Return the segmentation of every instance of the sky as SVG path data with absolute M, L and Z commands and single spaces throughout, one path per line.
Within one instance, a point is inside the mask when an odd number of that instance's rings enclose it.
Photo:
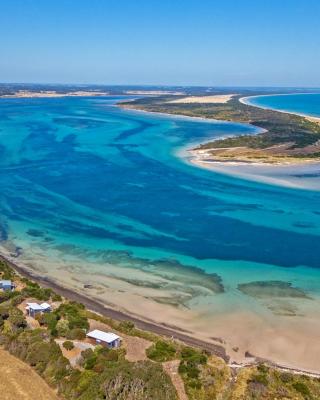
M 255 86 L 281 86 L 320 87 L 320 0 L 12 0 L 0 0 L 0 82 L 57 83 L 82 83 L 148 85 Z

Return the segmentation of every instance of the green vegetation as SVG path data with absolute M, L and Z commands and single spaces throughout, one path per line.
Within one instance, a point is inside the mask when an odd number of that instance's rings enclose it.
M 159 336 L 150 332 L 144 331 L 137 328 L 134 325 L 131 321 L 122 321 L 120 322 L 93 312 L 86 310 L 85 313 L 88 319 L 92 319 L 96 321 L 104 323 L 119 332 L 138 337 L 154 342 L 159 341 Z
M 50 385 L 56 389 L 61 399 L 68 400 L 177 400 L 177 394 L 169 377 L 164 371 L 161 363 L 169 361 L 175 363 L 179 362 L 178 371 L 182 379 L 189 400 L 211 400 L 215 399 L 228 400 L 316 400 L 320 398 L 320 379 L 281 371 L 263 364 L 253 367 L 242 368 L 236 371 L 231 371 L 224 361 L 201 350 L 186 346 L 178 342 L 162 339 L 158 336 L 138 329 L 129 321 L 119 322 L 90 312 L 81 304 L 71 301 L 63 300 L 56 310 L 37 317 L 41 327 L 37 329 L 30 329 L 22 312 L 17 307 L 26 297 L 30 290 L 38 295 L 49 294 L 51 300 L 56 296 L 54 292 L 44 292 L 42 288 L 27 280 L 23 280 L 27 289 L 17 290 L 10 295 L 2 298 L 0 305 L 0 344 L 8 351 L 35 369 L 40 376 Z M 111 349 L 100 346 L 83 351 L 77 368 L 73 368 L 63 354 L 55 338 L 66 338 L 62 345 L 66 349 L 71 351 L 74 347 L 73 339 L 83 339 L 89 326 L 88 319 L 93 319 L 106 323 L 113 328 L 126 334 L 149 339 L 153 343 L 147 350 L 147 356 L 151 359 L 146 361 L 130 362 L 125 359 L 125 348 Z M 6 266 L 0 265 L 0 274 L 6 272 L 14 281 L 21 280 Z
M 0 260 L 0 279 L 7 280 L 13 280 L 15 275 L 14 271 L 12 269 L 7 263 L 2 260 Z
M 286 372 L 282 372 L 264 365 L 259 365 L 255 368 L 249 368 L 243 376 L 238 377 L 236 384 L 234 385 L 233 396 L 239 393 L 239 388 L 241 388 L 242 395 L 234 398 L 241 400 L 254 400 L 258 399 L 265 400 L 288 399 L 305 400 L 316 400 L 320 398 L 320 384 L 319 379 L 312 378 L 302 375 L 291 374 Z M 243 393 L 243 387 L 245 388 Z
M 161 340 L 157 340 L 152 346 L 147 349 L 147 357 L 154 361 L 161 362 L 169 361 L 174 359 L 177 358 L 177 348 L 175 344 L 174 343 L 170 343 L 167 341 Z
M 0 343 L 8 351 L 34 368 L 41 377 L 50 385 L 57 389 L 59 396 L 66 400 L 101 400 L 105 399 L 114 400 L 147 400 L 151 399 L 164 400 L 177 400 L 176 391 L 169 377 L 163 370 L 161 364 L 147 361 L 133 363 L 126 360 L 124 348 L 116 349 L 110 349 L 97 345 L 94 350 L 88 349 L 81 353 L 80 369 L 74 369 L 63 355 L 59 345 L 55 341 L 55 337 L 67 337 L 61 346 L 70 351 L 75 347 L 71 340 L 85 338 L 85 333 L 89 327 L 87 311 L 82 304 L 71 301 L 63 301 L 52 313 L 46 313 L 37 316 L 41 328 L 32 330 L 28 327 L 25 317 L 17 305 L 30 296 L 42 300 L 62 301 L 61 297 L 57 295 L 50 289 L 44 289 L 29 280 L 18 278 L 10 268 L 4 262 L 0 267 L 0 273 L 10 274 L 11 279 L 17 279 L 27 286 L 20 291 L 6 292 L 0 305 Z M 131 322 L 118 322 L 110 320 L 127 333 L 142 334 Z M 95 316 L 99 321 L 101 316 Z M 91 312 L 90 317 L 94 316 Z
M 39 322 L 40 326 L 47 327 L 53 337 L 65 337 L 71 340 L 79 339 L 80 340 L 85 338 L 85 333 L 88 329 L 89 325 L 84 306 L 82 304 L 74 302 L 68 302 L 66 301 L 60 305 L 57 309 L 50 313 L 40 314 L 36 317 Z
M 265 150 L 273 146 L 286 145 L 282 148 L 277 150 L 272 149 L 272 155 L 281 157 L 318 158 L 320 153 L 320 149 L 316 142 L 320 139 L 320 124 L 310 121 L 303 117 L 291 114 L 283 113 L 271 110 L 267 110 L 243 104 L 239 102 L 240 94 L 224 104 L 192 104 L 170 103 L 172 96 L 162 96 L 150 98 L 142 98 L 131 102 L 121 103 L 122 107 L 138 109 L 154 112 L 158 112 L 195 117 L 210 118 L 220 120 L 250 123 L 265 130 L 265 131 L 256 135 L 246 135 L 218 140 L 200 145 L 198 149 L 211 150 L 230 148 L 243 147 L 254 150 Z M 264 153 L 261 156 L 260 152 L 256 157 L 262 157 Z
M 168 376 L 164 374 L 161 365 L 147 361 L 132 363 L 125 360 L 115 361 L 111 361 L 105 360 L 103 370 L 97 370 L 97 364 L 93 362 L 92 368 L 84 370 L 83 372 L 73 371 L 69 379 L 63 381 L 63 392 L 67 394 L 67 399 L 73 399 L 88 400 L 95 399 L 126 400 L 130 399 L 145 400 L 166 400 L 177 399 L 174 388 Z
M 54 295 L 56 296 L 52 290 L 53 289 L 39 287 L 41 286 L 35 282 L 31 281 L 30 280 L 26 278 L 22 278 L 22 282 L 27 286 L 23 289 L 22 288 L 21 294 L 26 297 L 31 297 L 36 299 L 40 301 L 47 301 Z
M 74 349 L 74 345 L 72 341 L 66 340 L 68 341 L 63 342 L 63 346 L 66 350 L 70 351 L 70 350 Z

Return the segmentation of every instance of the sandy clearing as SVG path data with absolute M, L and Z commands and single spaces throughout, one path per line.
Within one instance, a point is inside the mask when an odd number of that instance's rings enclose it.
M 237 94 L 228 94 L 224 95 L 203 96 L 191 96 L 178 99 L 170 101 L 167 103 L 184 104 L 195 104 L 193 103 L 204 104 L 227 103 L 230 99 L 236 95 Z

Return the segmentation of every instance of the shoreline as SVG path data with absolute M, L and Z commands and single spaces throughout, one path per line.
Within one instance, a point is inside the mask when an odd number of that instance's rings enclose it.
M 260 108 L 266 110 L 270 110 L 286 114 L 296 115 L 304 118 L 312 122 L 319 123 L 320 125 L 320 117 L 309 115 L 304 113 L 300 113 L 291 111 L 287 111 L 269 107 L 259 106 L 255 104 L 251 103 L 249 99 L 254 98 L 262 97 L 285 96 L 298 95 L 302 95 L 309 94 L 307 95 L 318 94 L 320 93 L 311 93 L 305 92 L 307 93 L 299 93 L 277 94 L 258 95 L 250 96 L 245 96 L 238 99 L 240 103 L 254 107 Z
M 319 167 L 320 171 L 320 161 L 303 161 L 300 163 L 265 163 L 253 161 L 254 162 L 248 162 L 237 160 L 224 161 L 216 160 L 203 160 L 196 150 L 190 148 L 189 153 L 189 158 L 185 156 L 186 162 L 194 166 L 229 176 L 241 178 L 248 181 L 289 188 L 304 190 L 319 191 L 320 189 L 320 184 L 316 186 L 306 184 L 300 185 L 292 180 L 291 181 L 289 173 L 286 177 L 277 176 L 277 173 L 286 172 L 291 173 L 296 168 L 301 171 L 301 168 L 306 168 Z M 269 174 L 265 173 L 269 168 Z M 205 152 L 201 155 L 205 157 Z M 272 168 L 274 173 L 272 174 Z
M 254 366 L 260 363 L 263 363 L 280 371 L 287 372 L 299 375 L 306 375 L 312 377 L 320 378 L 320 371 L 316 371 L 311 369 L 304 369 L 278 363 L 271 360 L 250 354 L 247 361 L 240 362 L 230 361 L 230 357 L 226 354 L 226 348 L 222 345 L 213 344 L 178 331 L 160 324 L 150 321 L 146 321 L 140 318 L 127 314 L 124 312 L 105 306 L 98 301 L 81 294 L 56 282 L 52 279 L 46 276 L 41 276 L 28 270 L 15 262 L 9 257 L 0 254 L 0 260 L 5 262 L 17 273 L 21 276 L 31 280 L 46 288 L 49 288 L 67 299 L 81 303 L 89 310 L 105 317 L 113 319 L 117 321 L 130 321 L 134 323 L 137 328 L 161 336 L 174 339 L 192 347 L 199 348 L 223 359 L 229 367 L 236 370 L 242 368 Z
M 34 274 L 29 271 L 30 277 L 35 280 L 38 279 L 39 282 L 44 285 L 54 285 L 60 289 L 57 290 L 66 290 L 68 293 L 67 297 L 76 296 L 82 302 L 86 304 L 93 304 L 93 306 L 88 305 L 89 308 L 94 309 L 97 307 L 102 307 L 101 313 L 105 315 L 110 315 L 110 313 L 116 313 L 115 319 L 129 319 L 137 323 L 138 326 L 143 326 L 140 324 L 144 324 L 146 330 L 157 332 L 165 330 L 164 335 L 174 336 L 186 342 L 186 340 L 191 344 L 190 340 L 194 343 L 196 341 L 198 344 L 192 344 L 199 347 L 199 343 L 202 348 L 204 348 L 203 345 L 212 347 L 213 345 L 210 343 L 205 342 L 201 340 L 194 339 L 186 335 L 177 333 L 174 329 L 167 329 L 165 324 L 162 325 L 152 321 L 148 322 L 144 320 L 144 316 L 140 317 L 132 317 L 124 312 L 117 311 L 116 307 L 104 307 L 103 302 L 93 299 L 90 296 L 82 295 L 82 291 L 72 290 L 74 289 L 69 289 L 63 286 L 64 281 L 59 277 L 55 279 L 51 279 L 46 277 L 48 275 L 42 275 L 38 272 L 34 271 Z M 19 267 L 11 257 L 9 257 L 10 261 L 15 265 L 15 269 L 20 268 L 26 272 L 22 266 Z M 59 284 L 60 280 L 63 283 Z M 177 328 L 177 329 L 179 333 L 179 328 Z
M 149 115 L 157 115 L 161 117 L 177 119 L 182 119 L 189 120 L 197 122 L 226 124 L 243 125 L 247 125 L 253 127 L 257 130 L 263 130 L 265 129 L 256 126 L 249 123 L 233 121 L 229 121 L 203 117 L 191 116 L 186 115 L 182 114 L 167 113 L 155 111 L 149 111 L 137 108 L 123 106 L 122 103 L 133 102 L 136 100 L 134 99 L 130 100 L 121 100 L 117 102 L 114 106 L 129 111 L 137 113 L 141 113 Z M 200 144 L 205 142 L 199 142 Z
M 204 161 L 202 157 L 198 155 L 202 153 L 203 157 L 209 151 L 201 150 L 197 150 L 194 146 L 212 142 L 226 138 L 224 137 L 219 137 L 203 142 L 193 143 L 179 148 L 175 153 L 178 157 L 188 164 L 196 167 L 213 171 L 224 175 L 238 177 L 245 180 L 283 187 L 293 188 L 303 190 L 320 190 L 320 185 L 319 188 L 311 186 L 302 186 L 285 179 L 280 179 L 263 175 L 241 171 L 242 167 L 274 168 L 280 170 L 281 168 L 319 166 L 320 169 L 320 161 L 311 159 L 298 161 L 296 159 L 288 162 L 264 162 L 255 160 L 251 161 L 232 159 L 229 161 L 215 159 Z M 142 113 L 146 114 L 157 115 L 168 118 L 178 118 L 190 120 L 197 122 L 219 123 L 248 125 L 256 130 L 255 135 L 267 131 L 250 123 L 244 123 L 231 121 L 227 121 L 210 118 L 200 117 L 193 117 L 181 114 L 173 114 L 161 112 L 148 111 L 132 107 L 126 107 L 120 104 L 127 100 L 118 102 L 114 105 L 123 109 L 137 113 Z M 254 97 L 262 97 L 258 96 L 240 97 L 239 102 L 255 107 L 260 107 L 245 103 L 244 99 Z M 302 116 L 307 119 L 315 117 L 290 113 L 290 114 Z M 231 167 L 235 167 L 235 171 L 227 170 Z M 278 112 L 287 113 L 284 110 Z M 129 102 L 134 102 L 134 98 Z M 271 95 L 261 95 L 264 96 L 273 96 Z
M 168 327 L 164 326 L 151 321 L 146 321 L 142 319 L 104 305 L 98 301 L 64 286 L 61 284 L 46 276 L 43 277 L 35 273 L 33 273 L 15 262 L 10 258 L 0 253 L 0 260 L 5 262 L 19 274 L 38 283 L 43 286 L 52 289 L 62 296 L 74 301 L 84 304 L 88 309 L 104 316 L 110 318 L 120 321 L 128 320 L 134 323 L 137 328 L 151 332 L 161 336 L 170 337 L 185 343 L 185 344 L 206 350 L 228 362 L 229 358 L 224 347 L 198 339 Z

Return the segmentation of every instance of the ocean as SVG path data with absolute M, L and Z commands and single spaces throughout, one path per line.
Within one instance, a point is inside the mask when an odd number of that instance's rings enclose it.
M 181 156 L 182 150 L 202 141 L 230 135 L 256 134 L 257 130 L 250 125 L 167 116 L 124 110 L 114 105 L 124 97 L 94 98 L 0 99 L 0 207 L 1 251 L 34 272 L 51 278 L 92 298 L 133 315 L 169 325 L 208 340 L 223 339 L 230 348 L 240 347 L 230 355 L 236 360 L 248 350 L 258 355 L 272 358 L 278 353 L 278 361 L 312 368 L 317 363 L 314 348 L 318 344 L 320 277 L 320 192 L 263 184 L 205 170 L 192 165 Z M 298 111 L 294 96 L 277 96 L 252 99 L 260 105 L 282 108 L 286 97 L 292 111 L 307 112 L 305 103 Z M 307 344 L 297 352 L 297 340 Z M 312 113 L 317 113 L 312 96 Z
M 247 98 L 248 104 L 271 109 L 311 116 L 316 117 L 320 117 L 320 93 L 308 93 L 298 94 L 294 94 L 274 95 L 258 96 L 254 96 Z

